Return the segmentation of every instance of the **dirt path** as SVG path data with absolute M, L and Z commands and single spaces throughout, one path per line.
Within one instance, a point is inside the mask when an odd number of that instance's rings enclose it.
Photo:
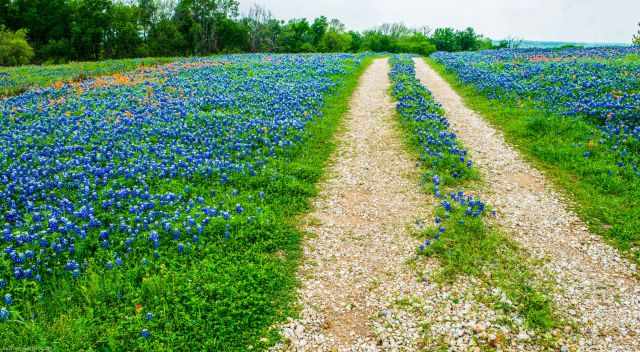
M 458 351 L 474 350 L 479 338 L 492 339 L 503 328 L 494 323 L 500 319 L 495 312 L 473 300 L 473 293 L 480 286 L 470 280 L 460 280 L 454 285 L 442 288 L 428 279 L 437 268 L 437 263 L 428 260 L 420 261 L 419 272 L 413 271 L 407 261 L 413 258 L 419 241 L 411 237 L 410 233 L 432 219 L 432 201 L 420 188 L 417 164 L 404 149 L 395 115 L 395 107 L 389 95 L 388 61 L 379 58 L 364 73 L 352 98 L 344 130 L 338 138 L 339 145 L 327 178 L 320 186 L 321 193 L 314 203 L 315 210 L 305 220 L 305 230 L 309 233 L 304 246 L 304 264 L 300 273 L 302 284 L 300 291 L 301 318 L 289 321 L 282 329 L 285 341 L 273 350 L 304 351 L 413 351 L 435 345 Z M 513 349 L 532 350 L 523 345 Z
M 377 343 L 369 319 L 386 305 L 385 301 L 391 293 L 401 296 L 404 290 L 411 290 L 416 280 L 406 268 L 406 260 L 415 250 L 415 242 L 406 235 L 406 227 L 421 215 L 426 218 L 429 202 L 418 188 L 415 163 L 402 150 L 401 141 L 392 124 L 394 106 L 387 93 L 389 87 L 387 60 L 376 60 L 363 75 L 352 100 L 344 132 L 339 138 L 339 147 L 327 179 L 320 187 L 322 192 L 314 204 L 315 211 L 307 218 L 306 230 L 311 234 L 306 242 L 301 299 L 303 305 L 302 320 L 291 324 L 284 332 L 295 350 L 364 350 L 375 348 Z
M 637 267 L 620 257 L 616 250 L 604 243 L 601 238 L 590 233 L 584 223 L 572 212 L 567 204 L 540 172 L 527 164 L 512 147 L 505 143 L 503 136 L 472 111 L 465 107 L 460 97 L 442 78 L 421 59 L 416 59 L 416 70 L 418 78 L 430 89 L 434 96 L 443 106 L 453 129 L 470 152 L 488 184 L 487 195 L 491 204 L 499 210 L 499 222 L 526 248 L 536 257 L 547 259 L 545 267 L 553 273 L 560 289 L 554 298 L 560 307 L 577 320 L 580 326 L 580 338 L 572 342 L 573 347 L 586 351 L 640 351 L 640 285 L 633 275 L 637 273 Z

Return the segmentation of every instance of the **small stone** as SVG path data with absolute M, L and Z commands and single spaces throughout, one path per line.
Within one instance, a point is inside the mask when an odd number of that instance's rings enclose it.
M 473 329 L 475 333 L 479 334 L 480 333 L 484 332 L 486 330 L 486 326 L 485 328 L 484 324 L 476 324 Z

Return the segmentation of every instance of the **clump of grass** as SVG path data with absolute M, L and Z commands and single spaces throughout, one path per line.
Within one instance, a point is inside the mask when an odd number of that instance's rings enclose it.
M 422 234 L 422 238 L 433 239 L 441 227 L 446 229 L 442 235 L 422 252 L 425 256 L 438 258 L 441 268 L 436 279 L 441 282 L 452 283 L 462 275 L 476 276 L 490 287 L 500 288 L 508 300 L 492 299 L 496 307 L 504 311 L 518 313 L 524 320 L 527 327 L 541 331 L 547 331 L 560 325 L 553 310 L 553 304 L 547 293 L 553 289 L 550 283 L 542 280 L 531 271 L 530 267 L 538 264 L 524 255 L 522 249 L 483 217 L 469 217 L 462 207 L 456 207 L 450 213 L 439 207 L 436 213 L 438 217 L 443 219 L 439 226 L 427 230 Z

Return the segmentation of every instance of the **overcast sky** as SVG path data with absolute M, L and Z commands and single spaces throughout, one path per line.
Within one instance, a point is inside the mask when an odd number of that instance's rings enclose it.
M 239 0 L 243 14 L 256 3 L 270 9 L 274 16 L 283 19 L 307 17 L 311 19 L 321 15 L 331 18 L 338 18 L 350 28 L 360 30 L 366 29 L 388 22 L 402 22 L 413 27 L 427 25 L 432 28 L 449 26 L 461 29 L 471 25 L 479 32 L 493 39 L 501 39 L 511 36 L 529 40 L 626 43 L 630 42 L 633 33 L 637 31 L 637 24 L 640 20 L 640 0 L 305 0 Z

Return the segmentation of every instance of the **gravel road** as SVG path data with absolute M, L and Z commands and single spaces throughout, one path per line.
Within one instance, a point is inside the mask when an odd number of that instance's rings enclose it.
M 404 147 L 395 113 L 395 106 L 389 95 L 389 67 L 387 59 L 378 59 L 364 73 L 350 103 L 350 111 L 345 119 L 343 131 L 338 136 L 338 145 L 326 178 L 319 186 L 321 191 L 314 203 L 314 211 L 304 219 L 304 230 L 308 232 L 304 246 L 304 262 L 300 270 L 301 287 L 299 293 L 301 310 L 299 319 L 291 319 L 281 328 L 285 340 L 272 350 L 297 351 L 404 351 L 427 350 L 444 346 L 453 351 L 480 351 L 479 344 L 490 345 L 500 342 L 508 350 L 532 351 L 536 348 L 516 339 L 516 333 L 496 322 L 505 320 L 489 308 L 472 299 L 482 286 L 466 277 L 449 286 L 439 286 L 428 279 L 438 268 L 437 261 L 421 259 L 413 266 L 407 263 L 416 257 L 416 249 L 419 241 L 411 236 L 411 232 L 421 229 L 431 220 L 434 201 L 419 186 L 419 170 L 414 160 Z

